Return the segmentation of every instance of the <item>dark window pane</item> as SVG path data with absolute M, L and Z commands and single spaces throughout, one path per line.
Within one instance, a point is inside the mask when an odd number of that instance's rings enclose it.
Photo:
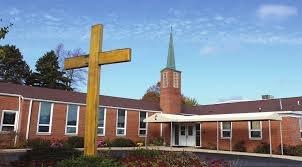
M 200 146 L 200 124 L 196 124 L 196 146 Z
M 224 131 L 222 132 L 223 136 L 224 137 L 231 137 L 231 135 L 230 131 Z
M 3 112 L 4 116 L 3 114 L 3 124 L 7 124 L 14 125 L 15 121 L 15 119 L 16 113 L 12 112 Z
M 39 132 L 49 132 L 49 126 L 39 126 L 38 131 Z
M 102 128 L 98 128 L 97 132 L 99 135 L 103 135 L 104 133 L 104 129 Z
M 141 135 L 145 135 L 146 134 L 146 130 L 139 130 L 139 134 Z
M 68 120 L 67 125 L 72 125 L 76 126 L 77 122 L 77 112 L 78 106 L 76 105 L 68 105 L 68 118 L 67 118 Z
M 193 126 L 188 126 L 188 134 L 189 136 L 193 136 Z
M 259 131 L 251 131 L 251 137 L 256 138 L 260 138 L 261 136 L 261 132 Z
M 98 127 L 104 127 L 104 122 L 105 112 L 105 108 L 101 107 L 99 108 L 98 123 Z
M 2 131 L 14 131 L 14 126 L 2 126 Z
M 117 134 L 122 135 L 124 134 L 124 129 L 117 129 Z
M 185 128 L 186 130 L 185 126 L 181 126 L 181 135 L 185 135 Z
M 119 109 L 118 110 L 118 127 L 124 127 L 125 125 L 125 110 Z
M 39 121 L 40 124 L 49 124 L 50 122 L 50 117 L 51 107 L 51 103 L 47 102 L 41 102 L 40 116 Z
M 175 125 L 175 137 L 174 135 L 175 143 L 173 144 L 178 145 L 179 145 L 179 125 Z
M 146 112 L 142 112 L 141 110 L 140 115 L 140 128 L 146 128 L 146 123 L 142 121 L 146 118 Z
M 67 133 L 76 133 L 76 127 L 67 127 Z

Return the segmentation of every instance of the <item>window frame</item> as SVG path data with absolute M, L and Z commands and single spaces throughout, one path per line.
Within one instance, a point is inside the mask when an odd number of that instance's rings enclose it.
M 38 114 L 37 125 L 36 134 L 39 135 L 51 135 L 52 129 L 52 121 L 53 117 L 54 103 L 52 102 L 40 101 L 39 104 L 39 110 Z M 41 106 L 42 102 L 51 103 L 50 116 L 50 120 L 49 124 L 40 124 L 40 120 Z M 49 126 L 49 131 L 47 132 L 39 132 L 39 126 Z
M 249 139 L 252 140 L 262 140 L 262 135 L 263 137 L 262 132 L 262 121 L 258 121 L 260 122 L 260 129 L 252 130 L 251 127 L 251 123 L 254 121 L 248 121 L 249 135 Z M 252 137 L 251 134 L 252 131 L 260 131 L 260 137 Z M 255 121 L 257 121 L 256 119 Z
M 105 107 L 99 107 L 99 109 L 102 108 L 104 108 L 104 126 L 103 127 L 97 126 L 97 129 L 102 128 L 103 128 L 103 134 L 101 134 L 97 133 L 97 136 L 105 136 L 106 132 L 106 118 L 107 108 Z M 99 118 L 99 115 L 98 116 Z
M 145 112 L 146 114 L 146 119 L 148 116 L 148 112 L 146 111 L 139 111 L 139 115 L 138 130 L 138 136 L 141 137 L 146 137 L 148 133 L 147 128 L 148 130 L 148 124 L 146 121 L 146 127 L 145 128 L 141 128 L 140 125 L 140 123 L 141 119 L 140 121 L 141 116 L 140 118 L 141 112 Z M 140 134 L 141 129 L 142 130 L 145 130 L 146 132 L 144 135 Z
M 179 88 L 179 77 L 180 79 L 179 74 L 178 72 L 173 72 L 173 88 Z
M 4 133 L 8 133 L 12 131 L 3 131 L 3 126 L 7 126 L 14 127 L 13 133 L 14 132 L 17 130 L 18 118 L 18 116 L 19 112 L 15 110 L 2 110 L 1 113 L 2 113 L 1 116 L 0 128 L 0 132 Z M 14 125 L 7 124 L 3 124 L 4 114 L 6 112 L 11 113 L 15 113 L 15 116 Z
M 66 118 L 65 123 L 66 121 L 65 126 L 65 135 L 76 136 L 78 135 L 79 117 L 80 110 L 80 106 L 75 104 L 68 104 L 66 108 L 67 108 L 66 113 Z M 70 105 L 76 105 L 77 107 L 77 112 L 76 110 L 77 114 L 76 123 L 75 127 L 74 125 L 69 125 L 67 124 L 68 122 L 69 106 Z M 76 128 L 76 132 L 74 133 L 68 133 L 67 130 L 68 127 L 74 127 Z
M 221 139 L 231 139 L 232 137 L 232 122 L 231 121 L 223 121 L 225 122 L 220 122 L 220 135 Z M 230 124 L 230 129 L 223 129 L 223 123 L 228 123 L 229 122 Z M 223 132 L 225 131 L 229 131 L 230 132 L 230 136 L 228 137 L 223 136 Z
M 125 109 L 117 109 L 116 111 L 116 136 L 126 136 L 127 132 L 127 110 Z M 118 111 L 120 110 L 124 110 L 125 111 L 124 126 L 123 128 L 118 127 Z M 118 129 L 123 129 L 124 130 L 124 134 L 118 134 L 117 131 L 118 133 Z

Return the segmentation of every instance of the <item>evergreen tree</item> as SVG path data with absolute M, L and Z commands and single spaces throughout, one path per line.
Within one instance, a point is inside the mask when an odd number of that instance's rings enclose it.
M 49 88 L 60 89 L 67 90 L 71 91 L 73 89 L 69 86 L 70 84 L 70 80 L 64 76 L 64 72 L 60 70 L 58 59 L 58 58 L 53 50 L 51 51 L 46 53 L 43 57 L 39 58 L 37 62 L 36 63 L 36 72 L 32 74 L 31 79 L 30 77 L 30 82 L 33 86 L 37 86 Z
M 29 67 L 25 61 L 23 60 L 23 56 L 19 50 L 16 46 L 10 45 L 6 45 L 4 46 L 0 46 L 0 81 L 5 82 L 9 82 L 13 83 L 22 84 L 26 83 L 29 77 L 31 72 Z
M 8 26 L 1 26 L 0 29 L 0 39 L 4 39 L 6 35 L 9 31 L 9 29 L 13 24 L 10 23 Z M 0 17 L 0 22 L 2 22 L 2 20 Z

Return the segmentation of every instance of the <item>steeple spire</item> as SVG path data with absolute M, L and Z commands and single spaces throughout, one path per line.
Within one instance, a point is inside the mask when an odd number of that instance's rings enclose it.
M 167 59 L 167 63 L 166 68 L 167 68 L 171 69 L 176 70 L 175 63 L 174 53 L 173 38 L 172 29 L 172 25 L 171 28 L 170 37 L 169 44 L 168 55 Z

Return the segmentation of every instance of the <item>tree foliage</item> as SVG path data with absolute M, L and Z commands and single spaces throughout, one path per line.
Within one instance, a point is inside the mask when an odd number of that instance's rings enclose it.
M 0 81 L 21 84 L 25 84 L 29 78 L 31 73 L 30 69 L 26 62 L 23 60 L 23 56 L 19 50 L 16 46 L 10 45 L 6 45 L 4 46 L 0 46 Z
M 70 83 L 69 84 L 70 80 L 66 77 L 63 75 L 66 74 L 62 71 L 60 69 L 57 55 L 55 53 L 52 49 L 37 60 L 35 67 L 36 67 L 36 72 L 34 72 L 30 78 L 30 79 L 29 83 L 34 86 L 44 87 L 49 88 L 60 89 L 67 90 L 71 91 L 72 89 L 73 88 L 69 87 Z
M 9 31 L 9 28 L 14 24 L 11 23 L 7 26 L 0 26 L 0 39 L 4 39 L 6 35 Z M 0 22 L 2 22 L 2 19 L 0 19 Z
M 142 100 L 157 102 L 160 102 L 160 82 L 157 82 L 157 84 L 153 85 L 147 89 L 146 93 L 143 95 Z M 197 100 L 194 98 L 189 97 L 185 96 L 182 93 L 181 98 L 182 104 L 192 106 L 197 106 L 198 104 Z

